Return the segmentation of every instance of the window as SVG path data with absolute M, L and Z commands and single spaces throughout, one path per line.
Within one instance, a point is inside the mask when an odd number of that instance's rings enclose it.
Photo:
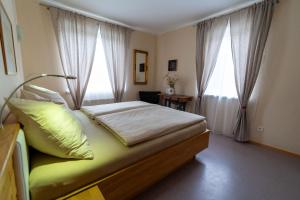
M 234 67 L 232 58 L 231 41 L 230 31 L 230 27 L 229 23 L 228 23 L 222 42 L 220 48 L 217 60 L 216 65 L 211 78 L 209 81 L 208 86 L 205 92 L 205 95 L 209 95 L 216 96 L 231 98 L 237 98 L 237 94 L 235 84 L 234 71 Z
M 100 32 L 98 32 L 98 34 L 95 53 L 94 63 L 93 64 L 91 73 L 85 96 L 85 100 L 94 100 L 109 99 L 113 99 L 113 96 L 111 84 L 109 78 L 105 55 L 101 37 Z

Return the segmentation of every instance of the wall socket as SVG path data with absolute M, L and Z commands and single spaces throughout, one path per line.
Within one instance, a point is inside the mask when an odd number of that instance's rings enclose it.
M 261 127 L 257 127 L 257 132 L 264 132 L 264 127 L 260 126 Z

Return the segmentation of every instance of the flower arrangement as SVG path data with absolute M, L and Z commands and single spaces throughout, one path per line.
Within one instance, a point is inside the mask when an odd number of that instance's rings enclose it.
M 171 88 L 175 88 L 175 84 L 179 79 L 177 75 L 178 74 L 173 74 L 167 73 L 164 77 L 165 80 L 166 78 L 167 83 Z

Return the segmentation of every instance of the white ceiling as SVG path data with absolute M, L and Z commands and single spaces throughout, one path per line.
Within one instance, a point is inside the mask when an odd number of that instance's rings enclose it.
M 198 20 L 219 12 L 225 10 L 251 3 L 258 0 L 52 0 L 52 2 L 57 2 L 75 8 L 108 18 L 128 25 L 135 28 L 135 29 L 158 34 L 173 30 L 190 24 Z

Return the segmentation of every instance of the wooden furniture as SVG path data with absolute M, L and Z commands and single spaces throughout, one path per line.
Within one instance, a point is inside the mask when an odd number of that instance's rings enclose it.
M 147 188 L 184 164 L 194 158 L 195 155 L 204 149 L 208 147 L 209 133 L 211 132 L 207 129 L 205 132 L 201 133 L 165 149 L 157 153 L 137 162 L 115 172 L 99 180 L 57 199 L 80 200 L 87 200 L 91 199 L 96 200 L 125 200 L 130 199 L 143 191 Z M 0 130 L 0 199 L 6 199 L 13 200 L 17 199 L 17 194 L 15 180 L 12 157 L 16 141 L 16 138 L 20 128 L 18 124 L 6 125 L 4 129 Z
M 159 91 L 139 91 L 139 96 L 140 100 L 146 102 L 155 104 L 159 104 L 160 99 L 159 95 L 162 93 Z
M 100 200 L 128 200 L 140 193 L 153 184 L 169 174 L 187 162 L 193 159 L 196 154 L 208 147 L 209 133 L 211 132 L 208 130 L 203 133 L 195 136 L 177 144 L 165 149 L 158 153 L 148 157 L 116 172 L 96 182 L 92 183 L 69 194 L 58 199 L 79 200 L 91 199 Z
M 13 200 L 17 199 L 17 194 L 15 178 L 14 170 L 13 165 L 13 160 L 12 158 L 16 142 L 16 139 L 20 128 L 19 124 L 13 124 L 9 125 L 5 125 L 3 129 L 0 129 L 0 199 L 7 200 Z
M 105 200 L 105 199 L 99 189 L 98 186 L 94 186 L 86 190 L 75 195 L 68 198 L 66 199 L 71 200 Z M 62 199 L 64 199 L 63 197 Z
M 162 94 L 161 97 L 162 101 L 164 101 L 164 105 L 170 107 L 171 107 L 171 104 L 175 104 L 176 108 L 176 109 L 180 110 L 185 111 L 187 102 L 192 101 L 193 97 L 192 96 L 180 95 L 170 95 Z

